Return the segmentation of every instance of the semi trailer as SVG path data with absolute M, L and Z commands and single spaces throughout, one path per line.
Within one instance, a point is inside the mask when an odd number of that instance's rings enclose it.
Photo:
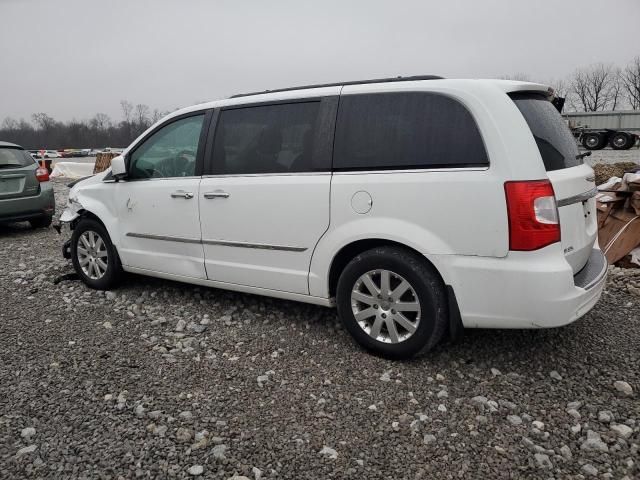
M 613 149 L 620 150 L 630 149 L 638 142 L 640 131 L 640 110 L 623 110 L 619 111 L 577 112 L 564 113 L 563 116 L 566 120 L 571 130 L 583 147 L 589 150 L 598 150 L 609 146 Z

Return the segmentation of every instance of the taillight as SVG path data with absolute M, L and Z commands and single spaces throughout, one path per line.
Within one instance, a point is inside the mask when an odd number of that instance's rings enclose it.
M 560 228 L 554 192 L 551 183 L 547 180 L 538 180 L 534 181 L 515 181 L 505 182 L 505 188 L 509 225 L 509 250 L 526 251 L 536 250 L 556 242 L 560 241 Z
M 44 182 L 49 181 L 49 173 L 47 168 L 41 166 L 36 169 L 35 173 L 36 177 L 39 182 Z

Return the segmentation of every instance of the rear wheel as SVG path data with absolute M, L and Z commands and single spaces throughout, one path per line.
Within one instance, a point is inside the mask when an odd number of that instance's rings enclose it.
M 609 143 L 612 148 L 616 150 L 623 150 L 631 148 L 634 142 L 632 136 L 624 132 L 616 132 L 611 138 Z
M 109 289 L 117 285 L 122 271 L 118 255 L 105 228 L 98 222 L 92 219 L 82 219 L 74 229 L 71 240 L 71 259 L 76 272 L 86 285 L 94 289 L 103 290 Z
M 32 228 L 46 228 L 50 226 L 52 222 L 52 216 L 50 215 L 44 215 L 40 217 L 39 217 L 29 220 L 29 222 Z
M 591 133 L 587 133 L 583 134 L 582 139 L 582 144 L 586 149 L 591 150 L 595 150 L 602 149 L 605 145 L 605 137 L 600 133 L 595 132 Z
M 408 358 L 434 347 L 441 339 L 446 329 L 447 321 L 446 295 L 442 280 L 425 259 L 410 250 L 394 247 L 378 247 L 358 255 L 346 266 L 339 279 L 337 289 L 337 301 L 338 313 L 346 328 L 360 345 L 368 350 L 389 358 Z

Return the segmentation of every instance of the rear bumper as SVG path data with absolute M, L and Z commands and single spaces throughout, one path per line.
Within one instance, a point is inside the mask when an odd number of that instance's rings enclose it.
M 463 325 L 467 328 L 546 328 L 563 326 L 576 320 L 592 309 L 599 299 L 606 281 L 607 263 L 599 248 L 594 249 L 586 266 L 575 277 L 558 243 L 535 252 L 510 252 L 506 258 L 494 258 L 451 256 L 438 256 L 434 262 L 443 275 L 445 282 L 454 288 Z
M 44 182 L 40 184 L 41 191 L 38 195 L 27 197 L 0 200 L 0 222 L 21 221 L 39 217 L 44 215 L 51 216 L 55 213 L 55 202 L 53 189 L 50 182 Z

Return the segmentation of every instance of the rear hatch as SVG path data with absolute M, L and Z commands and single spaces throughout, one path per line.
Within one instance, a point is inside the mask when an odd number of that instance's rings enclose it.
M 558 111 L 544 94 L 531 92 L 520 92 L 509 94 L 525 119 L 534 137 L 557 200 L 561 232 L 561 241 L 565 257 L 575 273 L 581 270 L 588 260 L 597 236 L 597 227 L 595 201 L 595 180 L 592 168 L 585 164 L 580 156 L 576 142 L 567 125 Z
M 38 179 L 36 177 L 36 170 L 38 166 L 29 153 L 19 148 L 7 147 L 0 147 L 0 200 L 38 195 L 40 187 Z

